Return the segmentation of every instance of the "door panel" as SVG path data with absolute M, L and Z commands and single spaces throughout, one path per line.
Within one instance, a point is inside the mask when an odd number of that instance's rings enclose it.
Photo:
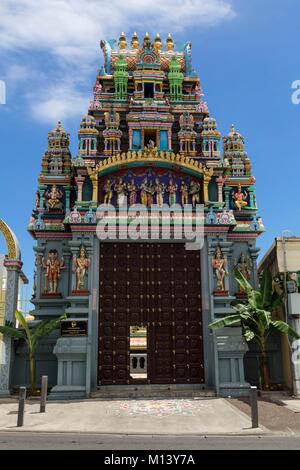
M 200 253 L 186 251 L 184 244 L 137 244 L 127 243 L 105 244 L 100 245 L 100 291 L 99 384 L 130 384 L 129 349 L 129 336 L 130 326 L 147 326 L 148 336 L 147 345 L 148 383 L 166 384 L 177 383 L 204 383 L 201 294 L 200 267 Z

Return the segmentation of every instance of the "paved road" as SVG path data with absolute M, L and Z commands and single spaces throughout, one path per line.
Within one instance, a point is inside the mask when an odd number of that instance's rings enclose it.
M 214 437 L 184 436 L 138 436 L 87 434 L 69 434 L 18 432 L 0 432 L 0 450 L 13 450 L 32 449 L 36 450 L 40 449 L 47 450 L 77 450 L 81 449 L 92 450 L 192 450 L 228 449 L 233 450 L 300 450 L 300 437 L 288 436 L 282 436 Z

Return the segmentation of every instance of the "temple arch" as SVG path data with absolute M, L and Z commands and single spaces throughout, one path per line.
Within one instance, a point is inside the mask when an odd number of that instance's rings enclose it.
M 10 228 L 3 220 L 4 219 L 0 219 L 0 232 L 3 236 L 5 240 L 8 252 L 8 258 L 14 260 L 20 260 L 21 258 L 21 254 L 18 240 L 14 233 Z

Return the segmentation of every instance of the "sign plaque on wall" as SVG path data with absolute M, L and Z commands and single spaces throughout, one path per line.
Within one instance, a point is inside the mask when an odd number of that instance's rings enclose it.
M 77 319 L 71 320 L 63 320 L 61 323 L 61 336 L 64 337 L 81 337 L 88 336 L 88 321 L 86 320 L 75 320 Z

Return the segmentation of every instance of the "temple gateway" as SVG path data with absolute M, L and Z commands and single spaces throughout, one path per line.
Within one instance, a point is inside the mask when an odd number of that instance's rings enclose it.
M 250 372 L 244 357 L 248 350 L 239 328 L 230 328 L 212 333 L 207 326 L 215 319 L 232 313 L 232 301 L 243 296 L 233 276 L 233 268 L 237 266 L 251 283 L 256 284 L 258 252 L 255 239 L 265 230 L 257 211 L 254 178 L 242 135 L 233 126 L 223 140 L 203 98 L 200 79 L 192 65 L 191 43 L 176 45 L 170 34 L 164 42 L 158 34 L 152 42 L 148 34 L 140 41 L 135 32 L 129 42 L 123 33 L 118 40 L 101 41 L 104 63 L 97 75 L 93 96 L 87 114 L 80 123 L 78 153 L 72 157 L 69 148 L 69 136 L 60 123 L 48 135 L 48 147 L 43 157 L 35 205 L 28 229 L 35 241 L 36 268 L 33 302 L 35 320 L 57 317 L 65 313 L 69 316 L 62 328 L 44 339 L 40 345 L 37 364 L 38 384 L 41 375 L 48 375 L 52 398 L 76 398 L 117 391 L 128 395 L 131 389 L 211 391 L 219 395 L 238 395 L 246 385 Z M 102 203 L 107 205 L 105 216 L 109 217 L 111 208 L 118 214 L 126 207 L 144 206 L 148 212 L 154 203 L 160 210 L 156 230 L 159 236 L 168 208 L 188 206 L 192 221 L 199 203 L 205 207 L 204 247 L 191 246 L 184 237 L 180 240 L 174 236 L 175 212 L 171 216 L 170 238 L 142 238 L 135 240 L 125 236 L 130 220 L 118 219 L 118 230 L 103 240 L 97 234 L 99 215 L 97 209 Z M 19 346 L 15 352 L 12 381 L 14 387 L 26 381 L 26 351 Z

